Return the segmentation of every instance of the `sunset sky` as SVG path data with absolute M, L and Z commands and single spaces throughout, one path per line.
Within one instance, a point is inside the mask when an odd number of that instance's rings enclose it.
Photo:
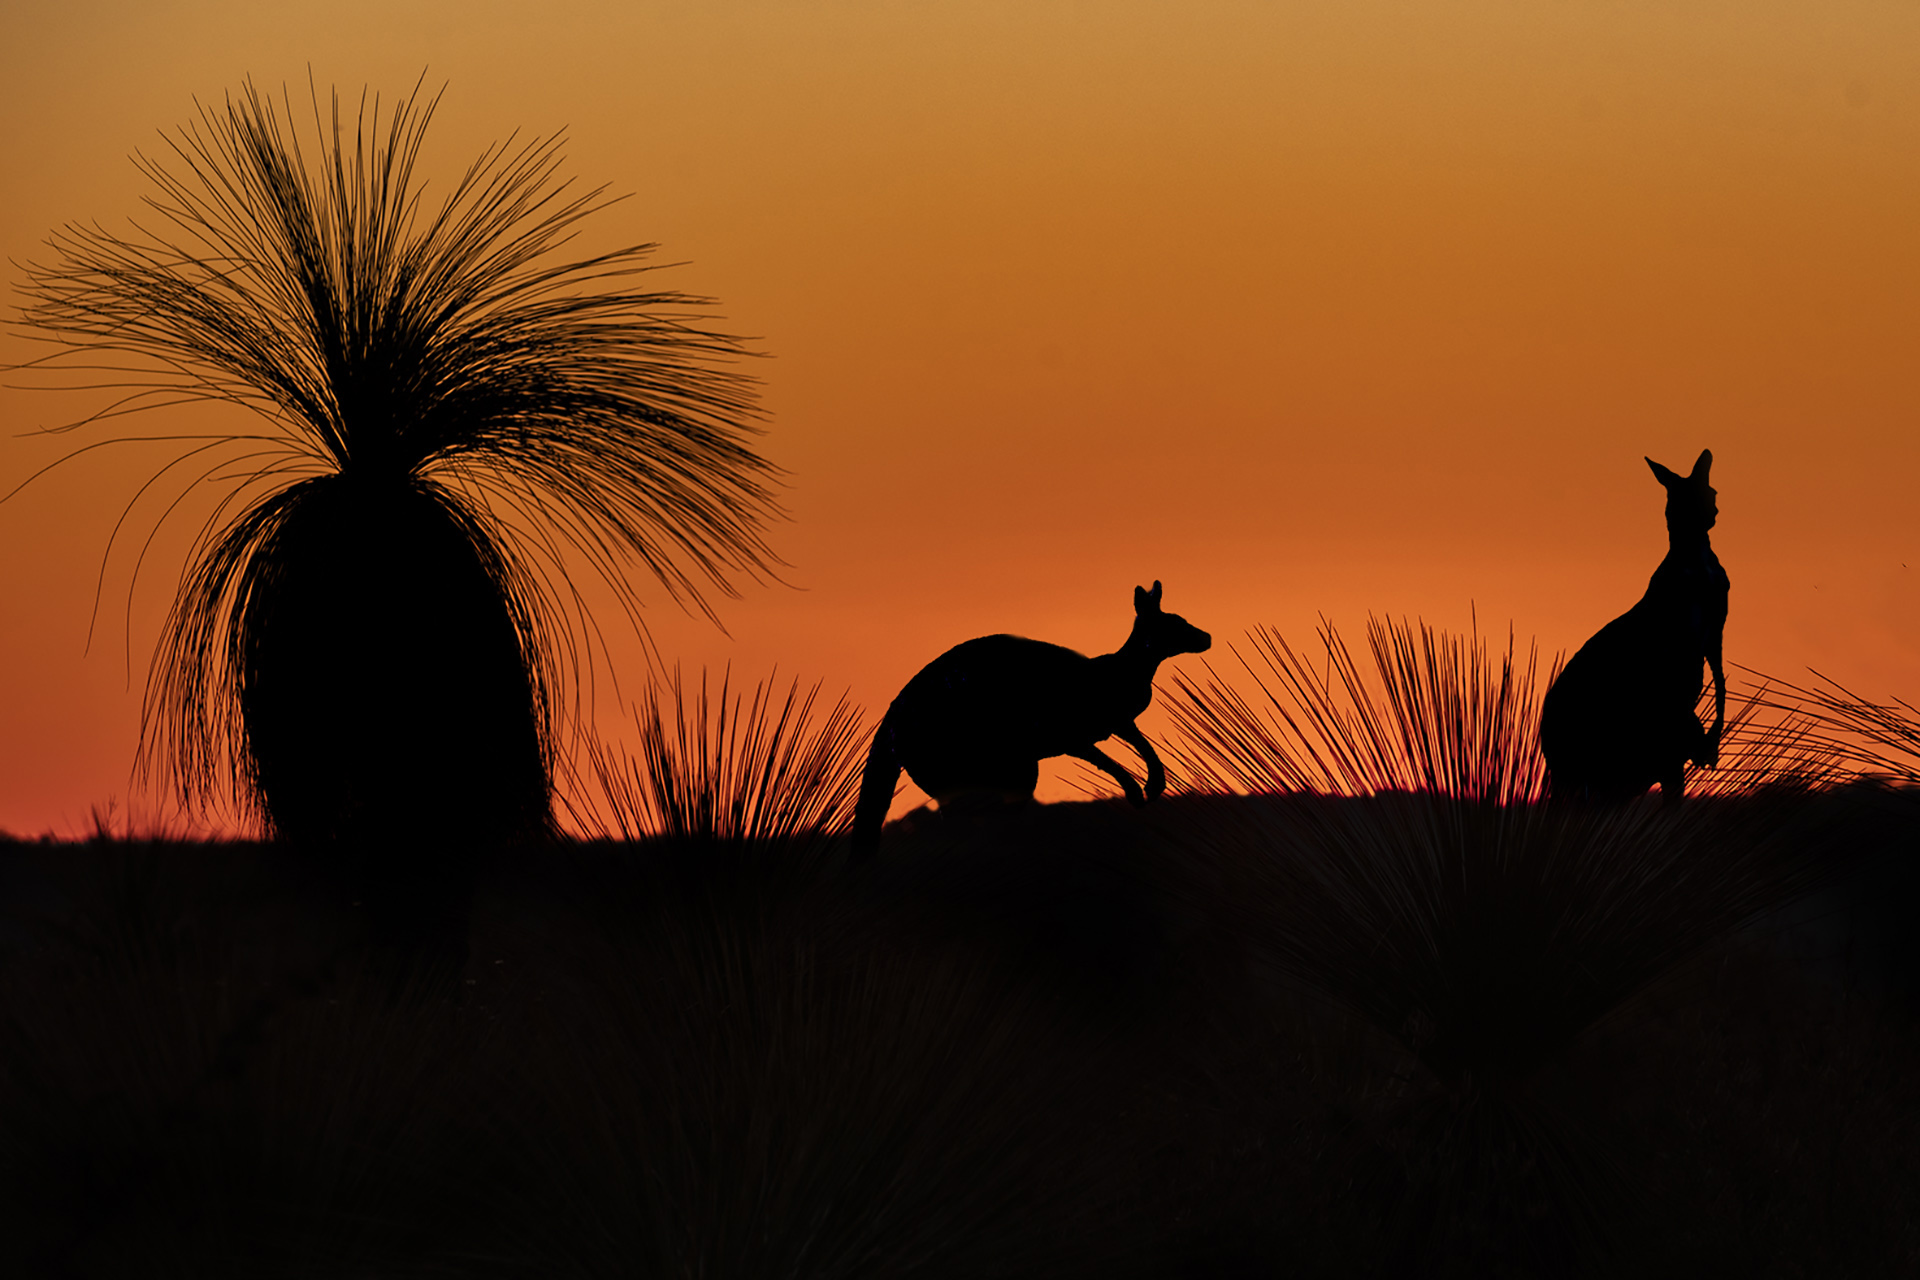
M 1306 642 L 1320 613 L 1357 638 L 1370 610 L 1536 638 L 1545 655 L 1572 648 L 1637 599 L 1664 549 L 1660 491 L 1641 456 L 1684 470 L 1710 446 L 1722 515 L 1713 542 L 1733 581 L 1727 659 L 1793 678 L 1814 667 L 1873 697 L 1920 695 L 1920 9 L 1912 0 L 1270 0 L 743 3 L 190 3 L 0 0 L 0 246 L 12 264 L 48 257 L 47 233 L 73 220 L 122 228 L 149 189 L 128 158 L 244 82 L 402 94 L 420 78 L 447 89 L 426 144 L 433 189 L 507 133 L 568 133 L 568 173 L 633 195 L 591 224 L 595 245 L 659 241 L 664 285 L 719 298 L 725 326 L 762 350 L 767 454 L 788 471 L 790 521 L 770 533 L 790 580 L 721 603 L 729 638 L 641 587 L 661 651 L 686 667 L 822 679 L 878 715 L 913 671 L 958 640 L 1004 630 L 1104 653 L 1125 639 L 1133 586 L 1163 580 L 1167 606 L 1227 642 L 1264 623 Z M 140 444 L 72 461 L 0 507 L 0 829 L 76 833 L 93 805 L 127 804 L 146 665 L 191 528 L 163 529 L 127 602 L 134 559 L 160 505 L 141 506 L 110 562 L 90 650 L 95 582 L 114 521 L 164 453 Z M 0 493 L 92 435 L 32 438 L 98 405 L 82 394 L 0 389 Z M 645 679 L 638 643 L 616 640 L 625 693 Z M 142 430 L 211 420 L 204 410 L 152 417 Z M 9 331 L 0 363 L 37 353 Z M 620 712 L 603 699 L 601 730 L 618 739 Z

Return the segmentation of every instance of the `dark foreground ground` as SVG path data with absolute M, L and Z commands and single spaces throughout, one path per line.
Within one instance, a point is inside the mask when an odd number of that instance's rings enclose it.
M 832 850 L 593 844 L 514 853 L 479 873 L 470 899 L 422 892 L 385 907 L 323 864 L 259 845 L 0 844 L 0 1274 L 11 1276 L 1359 1276 L 1378 1275 L 1885 1276 L 1920 1272 L 1920 1043 L 1911 927 L 1919 821 L 1882 802 L 1866 824 L 1834 800 L 1831 884 L 1697 955 L 1537 1052 L 1441 1055 L 1417 1011 L 1392 1028 L 1311 993 L 1271 938 L 1271 881 L 1243 880 L 1244 843 L 1194 841 L 1234 801 L 1170 800 L 1141 814 L 1103 803 L 918 818 L 891 828 L 876 867 L 844 872 Z M 1519 1027 L 1474 1033 L 1516 1044 L 1552 1018 L 1517 998 L 1501 1008 Z M 1438 964 L 1443 986 L 1493 979 Z M 1473 946 L 1494 916 L 1439 947 Z M 1681 873 L 1661 893 L 1701 892 Z

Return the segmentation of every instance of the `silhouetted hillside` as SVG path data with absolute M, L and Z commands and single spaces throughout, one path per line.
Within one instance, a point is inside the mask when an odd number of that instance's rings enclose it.
M 883 1276 L 1632 1275 L 1890 1274 L 1920 1263 L 1920 1034 L 1893 955 L 1872 973 L 1793 958 L 1881 927 L 1866 915 L 1830 917 L 1783 937 L 1742 927 L 1601 1007 L 1591 979 L 1551 966 L 1645 956 L 1632 937 L 1565 942 L 1515 925 L 1554 894 L 1467 901 L 1480 933 L 1431 939 L 1440 970 L 1396 975 L 1374 937 L 1323 958 L 1302 954 L 1303 912 L 1325 912 L 1310 885 L 1369 881 L 1358 843 L 1329 844 L 1335 832 L 1402 830 L 1433 796 L 1362 800 L 1175 798 L 1136 813 L 1118 802 L 922 811 L 893 826 L 871 866 L 792 865 L 780 843 L 692 839 L 530 848 L 482 874 L 462 969 L 376 952 L 366 913 L 330 876 L 269 846 L 114 843 L 0 845 L 2 1267 L 12 1275 L 250 1274 Z M 1765 801 L 1691 802 L 1700 850 L 1768 802 L 1769 858 L 1796 885 L 1888 914 L 1920 828 L 1910 795 L 1862 789 Z M 1675 863 L 1659 919 L 1719 920 L 1713 880 Z M 1587 994 L 1578 1014 L 1542 1021 L 1538 1001 L 1553 990 Z M 1604 867 L 1518 859 L 1516 883 Z M 1650 796 L 1638 839 L 1672 820 Z

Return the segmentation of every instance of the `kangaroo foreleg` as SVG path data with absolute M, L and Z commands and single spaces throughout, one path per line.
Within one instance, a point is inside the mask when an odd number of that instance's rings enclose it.
M 1145 805 L 1147 801 L 1138 783 L 1125 768 L 1093 744 L 1082 748 L 1071 750 L 1066 753 L 1091 763 L 1114 778 L 1122 787 L 1129 802 L 1137 807 Z
M 1146 763 L 1147 775 L 1145 786 L 1145 799 L 1149 801 L 1156 800 L 1163 793 L 1165 785 L 1165 773 L 1161 762 L 1150 742 L 1135 724 L 1129 723 L 1117 731 L 1116 735 L 1135 749 Z
M 1710 647 L 1707 657 L 1710 665 L 1715 688 L 1715 719 L 1712 729 L 1706 734 L 1702 759 L 1696 762 L 1708 768 L 1717 767 L 1719 745 L 1725 724 L 1726 686 L 1721 645 L 1717 637 Z

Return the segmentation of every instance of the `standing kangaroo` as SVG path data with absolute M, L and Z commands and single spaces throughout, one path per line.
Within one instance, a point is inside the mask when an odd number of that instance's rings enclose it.
M 1716 491 L 1707 482 L 1713 456 L 1704 450 L 1685 478 L 1647 458 L 1648 464 L 1665 489 L 1669 549 L 1638 604 L 1595 634 L 1570 660 L 1544 698 L 1540 738 L 1552 797 L 1615 802 L 1637 797 L 1658 781 L 1667 804 L 1681 799 L 1687 763 L 1716 767 L 1726 703 L 1722 642 L 1730 582 L 1711 547 L 1708 536 L 1717 519 Z M 1710 666 L 1715 688 L 1715 720 L 1711 731 L 1703 730 L 1695 711 L 1702 687 L 1702 661 Z
M 1002 633 L 967 641 L 942 654 L 913 677 L 894 700 L 876 733 L 866 765 L 854 824 L 852 856 L 859 863 L 873 856 L 901 768 L 936 801 L 974 790 L 1031 798 L 1041 759 L 1065 754 L 1086 760 L 1114 777 L 1137 807 L 1159 796 L 1165 785 L 1164 769 L 1151 744 L 1133 722 L 1151 702 L 1153 676 L 1163 659 L 1209 649 L 1210 635 L 1160 608 L 1162 585 L 1156 580 L 1151 590 L 1135 588 L 1135 623 L 1127 642 L 1115 653 L 1091 657 L 1054 644 Z M 1116 735 L 1139 751 L 1148 769 L 1145 793 L 1128 772 L 1095 744 Z

